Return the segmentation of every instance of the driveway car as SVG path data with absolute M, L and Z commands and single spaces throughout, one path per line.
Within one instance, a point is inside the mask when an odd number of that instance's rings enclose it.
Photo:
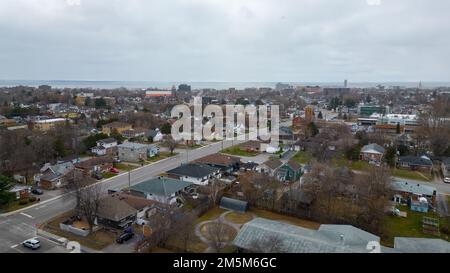
M 450 177 L 446 177 L 445 179 L 444 177 L 444 183 L 450 183 Z
M 134 233 L 124 233 L 120 235 L 116 240 L 117 243 L 120 244 L 121 244 L 133 238 L 134 237 Z
M 31 191 L 31 192 L 36 195 L 43 195 L 44 192 L 40 189 L 36 188 Z

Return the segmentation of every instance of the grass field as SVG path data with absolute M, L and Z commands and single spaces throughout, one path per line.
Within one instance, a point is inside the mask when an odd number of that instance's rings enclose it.
M 423 181 L 427 181 L 428 182 L 432 180 L 432 179 L 431 175 L 428 175 L 414 171 L 398 169 L 392 169 L 391 171 L 391 175 L 397 177 L 408 179 Z
M 248 222 L 252 220 L 253 218 L 253 217 L 252 213 L 246 212 L 248 213 L 242 213 L 230 212 L 232 213 L 228 213 L 225 217 L 228 221 L 238 224 L 243 224 Z
M 448 226 L 448 222 L 446 219 L 439 217 L 439 215 L 433 212 L 425 213 L 415 212 L 406 207 L 397 207 L 402 211 L 407 211 L 407 217 L 405 218 L 390 215 L 386 217 L 384 225 L 385 234 L 382 237 L 382 244 L 388 246 L 393 247 L 394 241 L 394 237 L 410 237 L 433 238 L 441 238 L 445 240 L 449 239 L 447 235 L 441 233 L 441 237 L 423 233 L 422 230 L 422 221 L 423 217 L 428 217 L 440 219 L 440 227 Z
M 198 223 L 205 221 L 212 220 L 217 218 L 223 213 L 228 211 L 219 207 L 215 207 L 209 210 L 196 220 L 195 222 Z
M 120 170 L 125 171 L 130 171 L 134 169 L 139 168 L 137 166 L 129 164 L 123 163 L 114 163 L 114 167 Z
M 102 173 L 102 175 L 104 179 L 108 179 L 118 175 L 118 174 L 110 172 L 105 172 L 107 173 Z
M 302 164 L 307 164 L 311 161 L 313 157 L 310 153 L 302 151 L 301 151 L 297 153 L 292 159 L 296 161 L 297 163 Z
M 171 154 L 170 152 L 161 152 L 159 155 L 154 157 L 150 158 L 147 159 L 146 164 L 148 164 L 156 162 L 176 155 L 178 154 L 176 153 Z
M 37 197 L 36 200 L 33 202 L 28 202 L 25 204 L 20 204 L 20 200 L 16 200 L 12 201 L 7 205 L 0 206 L 0 212 L 10 212 L 24 208 L 28 207 L 37 203 Z
M 241 150 L 242 149 L 238 146 L 234 146 L 223 150 L 223 152 L 222 153 L 239 156 L 252 157 L 258 155 L 258 152 L 252 152 Z

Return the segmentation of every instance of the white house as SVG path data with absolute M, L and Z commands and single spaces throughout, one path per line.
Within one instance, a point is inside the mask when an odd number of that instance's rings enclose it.
M 92 153 L 98 155 L 96 156 L 101 156 L 105 155 L 115 147 L 118 145 L 117 140 L 113 138 L 109 138 L 101 140 L 100 140 L 95 143 L 98 145 L 90 149 Z

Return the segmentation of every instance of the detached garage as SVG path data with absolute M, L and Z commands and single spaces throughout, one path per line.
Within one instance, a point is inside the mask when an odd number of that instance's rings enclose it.
M 223 196 L 220 203 L 220 207 L 224 209 L 230 210 L 242 213 L 245 213 L 248 209 L 248 202 L 243 201 L 235 199 L 224 197 Z

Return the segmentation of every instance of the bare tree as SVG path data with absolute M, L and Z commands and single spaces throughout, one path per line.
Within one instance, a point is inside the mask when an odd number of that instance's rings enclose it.
M 196 219 L 195 215 L 191 212 L 187 212 L 177 219 L 175 219 L 172 225 L 172 228 L 174 236 L 180 241 L 181 241 L 184 253 L 189 251 L 188 247 L 193 238 L 196 236 L 193 231 L 193 226 Z
M 101 200 L 101 186 L 97 184 L 82 188 L 80 192 L 79 201 L 79 210 L 86 219 L 89 225 L 90 231 L 92 232 L 94 226 Z
M 210 240 L 211 247 L 218 253 L 225 247 L 228 239 L 227 229 L 227 225 L 223 223 L 221 219 L 220 218 L 214 222 L 207 224 L 208 229 L 207 230 L 208 239 Z
M 175 140 L 174 140 L 172 136 L 166 136 L 163 143 L 167 146 L 171 154 L 173 154 L 173 152 L 178 144 L 179 143 Z

